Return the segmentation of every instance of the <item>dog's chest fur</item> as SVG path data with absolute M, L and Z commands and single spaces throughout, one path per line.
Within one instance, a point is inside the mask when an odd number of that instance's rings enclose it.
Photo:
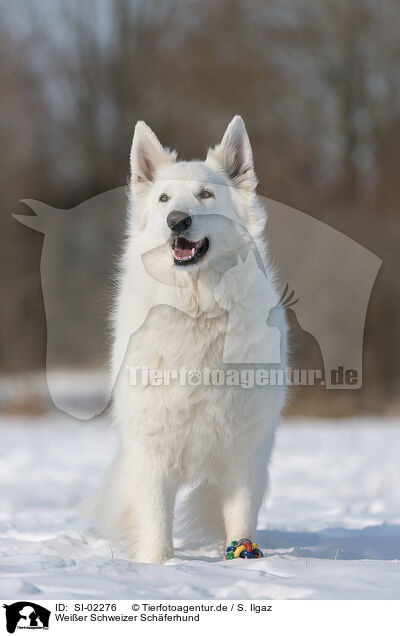
M 172 307 L 158 306 L 152 309 L 142 327 L 132 338 L 126 358 L 126 364 L 155 371 L 187 369 L 184 381 L 174 380 L 165 385 L 132 386 L 128 382 L 128 373 L 123 374 L 118 383 L 116 395 L 116 408 L 122 409 L 120 414 L 125 423 L 125 439 L 144 444 L 163 456 L 167 462 L 186 474 L 201 470 L 204 462 L 218 464 L 226 450 L 239 433 L 248 430 L 253 436 L 261 425 L 265 402 L 265 396 L 258 395 L 261 389 L 247 389 L 235 386 L 195 385 L 188 381 L 190 371 L 224 369 L 223 352 L 228 322 L 228 313 L 220 310 L 217 314 L 201 313 L 194 318 Z

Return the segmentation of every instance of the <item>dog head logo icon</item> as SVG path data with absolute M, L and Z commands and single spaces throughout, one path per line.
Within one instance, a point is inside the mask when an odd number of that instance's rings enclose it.
M 5 604 L 3 606 L 6 612 L 6 626 L 8 633 L 13 634 L 17 628 L 20 629 L 48 629 L 50 616 L 51 612 L 47 609 L 37 604 L 30 601 L 20 601 L 9 605 Z

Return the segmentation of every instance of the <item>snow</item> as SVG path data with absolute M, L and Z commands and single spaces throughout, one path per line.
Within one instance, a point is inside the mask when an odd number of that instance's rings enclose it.
M 280 427 L 271 468 L 271 497 L 260 513 L 258 540 L 267 558 L 251 561 L 242 560 L 222 562 L 213 546 L 198 546 L 177 537 L 175 558 L 164 566 L 135 563 L 126 559 L 120 546 L 108 543 L 79 511 L 79 505 L 95 492 L 116 448 L 115 436 L 104 419 L 82 424 L 64 415 L 33 418 L 0 418 L 1 452 L 0 486 L 0 597 L 7 599 L 130 599 L 400 599 L 400 501 L 397 493 L 400 480 L 400 422 L 395 420 L 362 419 L 356 420 L 292 420 Z

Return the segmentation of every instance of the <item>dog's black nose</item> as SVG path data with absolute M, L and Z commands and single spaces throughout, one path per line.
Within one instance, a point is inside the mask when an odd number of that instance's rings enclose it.
M 175 211 L 170 212 L 167 218 L 167 223 L 170 229 L 176 233 L 182 232 L 188 228 L 191 224 L 192 220 L 190 216 L 186 213 L 178 210 L 173 210 Z

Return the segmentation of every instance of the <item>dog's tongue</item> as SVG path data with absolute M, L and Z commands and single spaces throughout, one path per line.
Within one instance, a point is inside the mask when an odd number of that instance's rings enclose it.
M 174 247 L 174 254 L 177 259 L 181 259 L 185 258 L 190 257 L 192 256 L 194 252 L 194 248 L 186 248 L 182 249 L 178 247 Z

